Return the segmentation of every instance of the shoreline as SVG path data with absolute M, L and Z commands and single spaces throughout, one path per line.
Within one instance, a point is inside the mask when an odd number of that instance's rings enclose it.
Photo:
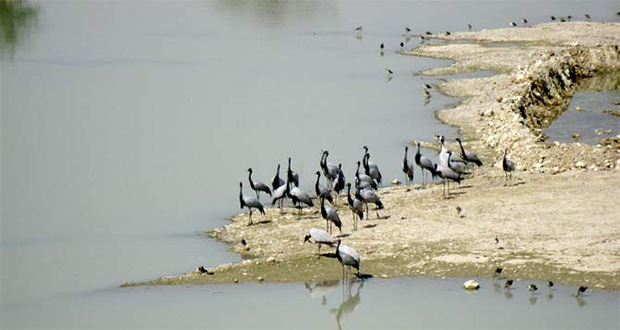
M 444 123 L 458 127 L 465 147 L 476 152 L 486 164 L 447 198 L 443 198 L 441 183 L 421 190 L 419 185 L 407 192 L 407 187 L 381 188 L 378 193 L 386 206 L 382 213 L 389 219 L 376 219 L 371 209 L 371 219 L 361 221 L 357 231 L 351 231 L 351 214 L 340 197 L 339 211 L 348 235 L 342 240 L 355 248 L 362 256 L 361 271 L 379 278 L 414 276 L 491 277 L 496 266 L 504 267 L 504 275 L 515 279 L 552 280 L 558 284 L 581 285 L 618 290 L 620 285 L 620 203 L 614 202 L 620 194 L 620 150 L 618 145 L 592 146 L 576 143 L 546 143 L 540 129 L 551 122 L 567 106 L 579 80 L 606 71 L 620 70 L 620 23 L 545 23 L 528 28 L 455 33 L 450 36 L 432 36 L 437 39 L 473 41 L 477 43 L 453 43 L 424 45 L 402 54 L 454 60 L 451 66 L 424 71 L 420 74 L 439 75 L 477 70 L 493 70 L 496 74 L 490 77 L 451 80 L 437 84 L 443 93 L 464 98 L 455 108 L 437 111 L 437 117 Z M 249 259 L 208 269 L 213 275 L 194 271 L 137 283 L 125 282 L 120 286 L 260 282 L 293 282 L 340 279 L 341 268 L 331 248 L 324 248 L 322 257 L 317 257 L 315 245 L 302 242 L 309 227 L 323 228 L 325 224 L 316 208 L 305 210 L 301 221 L 297 221 L 296 210 L 287 207 L 282 215 L 277 208 L 266 208 L 267 216 L 255 217 L 259 224 L 247 227 L 247 212 L 233 217 L 229 225 L 206 232 L 209 236 L 231 245 L 231 250 Z M 516 185 L 502 187 L 501 155 L 506 148 L 510 149 L 510 158 L 518 164 Z M 519 47 L 486 47 L 482 42 L 519 43 Z M 457 150 L 458 144 L 447 143 L 448 149 Z M 457 205 L 464 211 L 458 214 Z

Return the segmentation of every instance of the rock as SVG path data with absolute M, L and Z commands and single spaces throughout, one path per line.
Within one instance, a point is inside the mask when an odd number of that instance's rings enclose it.
M 258 279 L 257 280 L 260 282 L 264 281 L 264 278 L 260 276 L 256 278 Z
M 233 281 L 234 283 L 238 283 L 240 281 L 236 278 L 234 278 Z
M 575 165 L 575 167 L 580 168 L 586 168 L 586 164 L 582 161 L 578 161 Z
M 401 183 L 402 182 L 397 179 L 395 179 L 391 181 L 392 185 L 400 185 Z
M 477 282 L 473 280 L 468 280 L 463 284 L 463 288 L 466 290 L 477 290 L 480 288 L 480 284 Z
M 267 258 L 267 262 L 271 263 L 276 261 L 276 259 L 272 256 L 271 256 Z
M 579 106 L 578 106 L 574 109 L 578 112 L 581 112 L 582 110 L 583 109 Z

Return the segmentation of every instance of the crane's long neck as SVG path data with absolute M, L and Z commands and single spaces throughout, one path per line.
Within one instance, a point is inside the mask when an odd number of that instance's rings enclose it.
M 370 170 L 369 172 L 368 160 L 369 156 L 367 153 L 363 159 L 363 163 L 365 171 L 365 174 L 368 175 L 369 175 Z
M 255 186 L 254 188 L 254 184 L 252 180 L 252 171 L 249 171 L 249 173 L 248 177 L 251 188 L 254 190 Z
M 347 192 L 347 197 L 348 203 L 352 205 L 353 204 L 353 200 L 352 200 L 350 192 L 351 191 L 351 187 L 349 184 Z
M 276 177 L 279 177 L 280 169 L 280 164 L 278 164 L 277 168 Z
M 243 208 L 245 205 L 245 203 L 243 199 L 242 186 L 240 183 L 239 190 L 239 194 L 240 208 Z
M 325 208 L 324 203 L 325 198 L 322 197 L 320 198 L 321 202 L 321 213 L 324 218 L 326 218 L 327 217 L 327 213 Z
M 463 145 L 462 147 L 462 143 L 459 139 L 458 143 L 459 141 L 460 148 L 463 156 L 465 156 L 465 151 Z
M 404 160 L 403 161 L 405 165 L 407 162 L 408 147 L 406 147 L 405 150 Z
M 320 193 L 319 186 L 320 177 L 320 173 L 317 173 L 317 178 L 315 184 L 315 190 L 318 195 Z

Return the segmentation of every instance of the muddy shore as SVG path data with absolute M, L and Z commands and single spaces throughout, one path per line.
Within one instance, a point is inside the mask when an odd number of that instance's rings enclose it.
M 505 276 L 517 279 L 549 280 L 568 285 L 586 285 L 599 288 L 620 289 L 620 151 L 620 129 L 596 147 L 575 142 L 568 144 L 548 142 L 541 130 L 564 111 L 570 99 L 584 79 L 606 72 L 620 70 L 620 23 L 567 22 L 536 25 L 530 28 L 517 28 L 458 33 L 432 37 L 449 41 L 444 44 L 422 45 L 404 54 L 452 59 L 456 62 L 450 67 L 432 69 L 419 74 L 442 75 L 477 70 L 494 70 L 499 74 L 485 78 L 450 80 L 437 85 L 444 93 L 465 98 L 456 108 L 438 111 L 438 117 L 444 122 L 459 127 L 466 148 L 476 151 L 486 165 L 461 186 L 453 188 L 448 199 L 443 196 L 441 183 L 427 187 L 393 187 L 381 189 L 379 194 L 385 205 L 380 220 L 371 209 L 369 220 L 362 221 L 356 231 L 352 231 L 351 212 L 344 206 L 346 196 L 340 199 L 338 210 L 344 223 L 344 242 L 357 250 L 362 257 L 361 270 L 378 278 L 405 276 L 475 276 L 490 277 L 497 266 L 503 267 Z M 211 275 L 195 271 L 138 283 L 124 282 L 122 286 L 251 282 L 285 282 L 339 279 L 342 269 L 333 255 L 334 249 L 325 247 L 320 258 L 315 246 L 303 242 L 303 237 L 310 227 L 324 228 L 325 224 L 316 207 L 305 211 L 299 221 L 293 208 L 268 209 L 266 215 L 254 218 L 258 224 L 247 226 L 247 213 L 232 217 L 230 224 L 204 234 L 232 245 L 231 250 L 248 258 L 242 262 L 210 268 Z M 511 184 L 505 187 L 500 158 L 507 147 L 519 170 Z M 490 43 L 519 44 L 499 47 Z M 447 144 L 454 151 L 457 145 Z

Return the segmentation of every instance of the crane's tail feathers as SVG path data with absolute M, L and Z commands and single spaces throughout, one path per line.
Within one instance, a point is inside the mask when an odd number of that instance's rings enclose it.
M 265 212 L 263 206 L 259 206 L 258 208 L 261 214 L 265 215 Z
M 479 160 L 474 163 L 478 166 L 483 166 L 483 163 Z
M 376 203 L 375 201 L 375 205 L 376 205 L 378 210 L 383 209 L 384 207 L 383 203 L 381 201 L 377 201 Z

